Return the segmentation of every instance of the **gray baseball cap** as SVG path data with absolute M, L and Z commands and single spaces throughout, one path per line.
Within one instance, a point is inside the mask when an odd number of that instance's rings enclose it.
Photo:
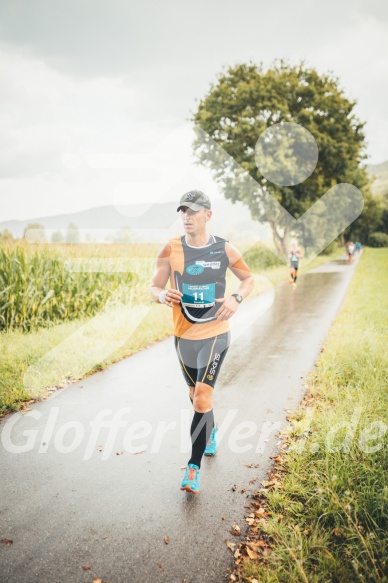
M 203 192 L 199 190 L 192 190 L 182 195 L 177 210 L 178 212 L 183 207 L 188 207 L 195 211 L 197 211 L 202 208 L 211 209 L 211 202 L 208 196 Z

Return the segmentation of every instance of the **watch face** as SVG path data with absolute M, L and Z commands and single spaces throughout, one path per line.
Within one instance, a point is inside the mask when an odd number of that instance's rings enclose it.
M 232 294 L 236 299 L 239 302 L 237 303 L 241 303 L 243 298 L 242 297 L 240 294 Z

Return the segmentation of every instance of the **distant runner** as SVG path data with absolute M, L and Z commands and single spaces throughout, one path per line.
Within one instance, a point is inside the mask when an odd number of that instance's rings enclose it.
M 199 491 L 199 478 L 202 455 L 215 455 L 217 449 L 216 436 L 217 426 L 214 422 L 212 396 L 215 383 L 230 344 L 229 320 L 237 310 L 241 302 L 251 291 L 254 285 L 253 275 L 237 249 L 226 240 L 207 233 L 207 224 L 212 215 L 210 198 L 203 191 L 192 190 L 181 197 L 177 210 L 181 214 L 185 235 L 171 238 L 158 253 L 156 269 L 153 275 L 150 289 L 153 300 L 173 308 L 174 342 L 183 376 L 189 388 L 190 399 L 194 408 L 194 415 L 191 426 L 192 451 L 180 489 L 197 495 Z M 228 267 L 241 281 L 235 293 L 225 298 L 225 275 Z M 170 288 L 164 288 L 170 278 Z
M 297 279 L 299 266 L 299 259 L 303 257 L 304 255 L 303 251 L 299 248 L 296 238 L 291 240 L 289 256 L 290 262 L 290 283 L 296 286 Z
M 348 261 L 350 265 L 352 262 L 353 256 L 355 252 L 355 246 L 353 242 L 352 241 L 348 241 L 346 244 L 347 251 L 348 257 Z

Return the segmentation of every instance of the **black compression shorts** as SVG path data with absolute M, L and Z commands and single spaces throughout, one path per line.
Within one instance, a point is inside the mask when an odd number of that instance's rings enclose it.
M 214 388 L 215 383 L 225 356 L 230 344 L 230 331 L 229 331 L 210 338 L 199 340 L 190 340 L 174 336 L 174 342 L 183 375 L 188 386 L 195 386 L 196 382 L 202 382 Z

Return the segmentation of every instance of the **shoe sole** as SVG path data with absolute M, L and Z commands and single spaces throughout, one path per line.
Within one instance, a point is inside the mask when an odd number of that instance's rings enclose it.
M 179 488 L 183 491 L 185 491 L 193 494 L 197 494 L 200 492 L 198 491 L 194 491 L 189 487 L 191 486 L 184 486 L 186 487 L 181 488 L 183 487 Z
M 217 452 L 213 453 L 205 453 L 203 454 L 207 457 L 213 457 L 215 456 Z

